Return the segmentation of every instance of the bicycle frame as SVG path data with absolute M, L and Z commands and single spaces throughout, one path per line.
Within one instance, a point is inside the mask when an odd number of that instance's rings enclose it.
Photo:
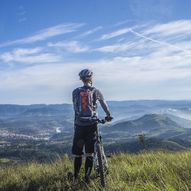
M 108 168 L 108 164 L 106 156 L 104 150 L 102 139 L 102 137 L 99 130 L 99 126 L 97 126 L 96 135 L 96 141 L 94 145 L 94 169 L 96 172 L 98 176 L 99 174 L 99 166 L 98 162 L 97 149 L 98 144 L 99 144 L 101 149 L 103 162 L 104 167 L 104 171 L 106 172 Z

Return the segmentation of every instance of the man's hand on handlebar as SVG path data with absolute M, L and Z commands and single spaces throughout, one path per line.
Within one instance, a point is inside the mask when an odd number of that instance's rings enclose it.
M 107 122 L 109 122 L 114 118 L 109 115 L 104 118 L 106 119 L 100 119 L 96 117 L 91 118 L 90 120 L 93 122 L 97 122 L 103 124 Z
M 106 116 L 105 119 L 108 123 L 109 122 L 112 121 L 113 117 L 109 115 L 110 116 Z

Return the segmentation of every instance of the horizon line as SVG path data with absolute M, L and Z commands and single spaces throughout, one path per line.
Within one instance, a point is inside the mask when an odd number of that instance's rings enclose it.
M 165 101 L 172 102 L 186 101 L 184 102 L 189 101 L 191 102 L 191 99 L 130 99 L 128 100 L 109 100 L 107 101 L 106 99 L 106 102 L 134 102 L 149 101 L 147 102 L 152 101 L 162 101 L 167 102 Z M 37 105 L 71 105 L 74 103 L 70 102 L 64 102 L 62 103 L 29 103 L 25 104 L 15 103 L 0 103 L 0 106 L 5 105 L 15 105 L 22 106 Z

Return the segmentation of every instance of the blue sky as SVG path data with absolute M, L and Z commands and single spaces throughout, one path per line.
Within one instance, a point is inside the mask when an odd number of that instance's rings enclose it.
M 94 74 L 94 85 L 103 92 L 105 99 L 110 100 L 164 99 L 172 100 L 177 99 L 190 99 L 191 95 L 191 14 L 190 10 L 191 4 L 189 0 L 99 0 L 13 0 L 0 0 L 0 103 L 32 104 L 35 103 L 66 103 L 71 102 L 71 93 L 74 88 L 81 85 L 78 75 L 79 71 L 84 68 L 89 68 L 93 70 Z

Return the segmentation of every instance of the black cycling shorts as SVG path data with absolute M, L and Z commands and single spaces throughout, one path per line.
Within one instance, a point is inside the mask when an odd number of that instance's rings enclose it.
M 85 153 L 94 153 L 94 144 L 96 140 L 96 134 L 97 124 L 93 124 L 95 125 L 85 126 L 83 126 L 75 125 L 75 130 L 74 134 L 72 150 L 72 154 L 77 155 L 81 155 L 85 154 L 83 152 L 84 145 L 85 147 Z

